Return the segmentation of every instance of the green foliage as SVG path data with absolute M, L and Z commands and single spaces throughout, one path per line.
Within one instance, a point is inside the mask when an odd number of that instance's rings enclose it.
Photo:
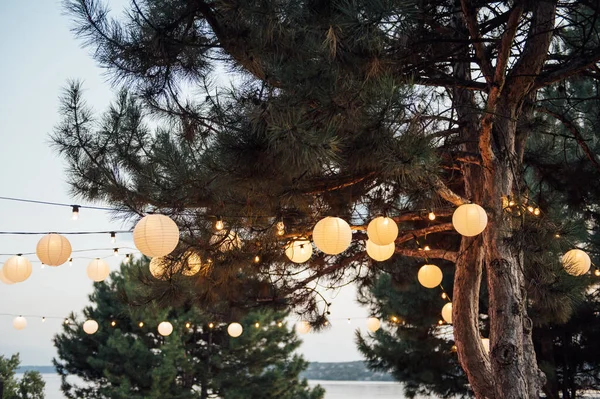
M 45 399 L 44 395 L 45 383 L 41 375 L 38 371 L 26 371 L 20 379 L 14 378 L 20 363 L 19 354 L 15 354 L 8 358 L 0 355 L 0 381 L 2 381 L 4 389 L 3 394 L 3 399 Z
M 130 265 L 122 264 L 120 272 L 113 272 L 108 282 L 95 284 L 94 291 L 90 298 L 93 304 L 83 310 L 84 318 L 96 320 L 101 326 L 96 334 L 88 335 L 81 329 L 82 322 L 72 315 L 73 323 L 63 326 L 63 332 L 56 336 L 54 341 L 58 351 L 58 358 L 53 361 L 62 379 L 62 391 L 68 398 L 207 398 L 210 394 L 225 398 L 296 398 L 319 399 L 324 395 L 320 387 L 309 389 L 305 380 L 299 380 L 298 375 L 308 365 L 301 357 L 292 354 L 300 343 L 294 332 L 289 330 L 285 321 L 282 327 L 276 326 L 288 313 L 275 311 L 249 312 L 240 321 L 245 330 L 241 337 L 232 340 L 226 332 L 227 324 L 218 322 L 209 314 L 191 306 L 175 307 L 158 307 L 151 304 L 133 306 L 135 299 L 147 289 L 136 276 L 140 273 L 148 274 L 148 259 L 141 259 Z M 168 337 L 159 336 L 156 325 L 165 320 L 171 321 L 175 331 Z M 71 374 L 79 377 L 85 382 L 80 385 L 69 382 Z M 258 322 L 261 328 L 253 327 Z

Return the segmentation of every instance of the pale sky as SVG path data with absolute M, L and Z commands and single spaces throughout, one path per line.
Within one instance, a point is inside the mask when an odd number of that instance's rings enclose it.
M 64 175 L 65 163 L 49 145 L 49 135 L 58 121 L 58 99 L 69 78 L 84 80 L 86 102 L 97 112 L 103 112 L 114 96 L 102 69 L 98 68 L 87 50 L 82 48 L 69 29 L 71 22 L 63 13 L 59 0 L 0 0 L 0 135 L 1 141 L 0 197 L 13 197 L 78 205 L 81 201 L 69 197 L 69 189 Z M 112 255 L 112 246 L 133 247 L 130 235 L 117 235 L 117 243 L 112 245 L 109 235 L 68 236 L 74 250 L 104 248 L 102 251 L 74 253 L 74 264 L 43 268 L 35 255 L 27 256 L 34 266 L 32 276 L 25 282 L 8 286 L 0 282 L 0 354 L 8 356 L 16 352 L 21 353 L 22 365 L 49 365 L 55 353 L 51 338 L 60 330 L 62 319 L 49 319 L 42 323 L 41 318 L 28 317 L 28 328 L 19 332 L 12 327 L 13 317 L 1 314 L 43 315 L 65 317 L 72 311 L 80 312 L 87 302 L 93 286 L 84 269 L 94 257 L 106 257 L 113 270 L 118 267 L 119 259 Z M 0 232 L 48 232 L 129 230 L 132 226 L 110 219 L 106 212 L 82 209 L 78 221 L 71 220 L 71 209 L 0 200 Z M 354 329 L 359 328 L 364 331 L 368 310 L 356 305 L 354 288 L 350 287 L 332 294 L 332 328 L 325 332 L 302 336 L 304 342 L 300 350 L 309 361 L 332 362 L 357 360 L 361 358 L 354 343 Z M 33 253 L 40 236 L 0 235 L 0 260 L 2 264 L 11 256 L 18 253 Z M 111 8 L 119 13 L 127 2 L 122 0 L 110 0 Z M 349 325 L 346 318 L 353 318 Z

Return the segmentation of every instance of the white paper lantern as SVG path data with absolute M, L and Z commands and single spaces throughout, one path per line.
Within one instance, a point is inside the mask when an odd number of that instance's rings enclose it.
M 136 248 L 145 255 L 149 257 L 158 257 L 168 255 L 177 247 L 179 240 L 179 229 L 177 225 L 172 219 L 167 216 L 159 214 L 151 214 L 142 218 L 136 225 L 133 232 L 133 238 Z
M 368 255 L 373 259 L 377 261 L 384 261 L 392 257 L 395 251 L 395 243 L 393 242 L 387 245 L 376 245 L 369 239 L 366 244 L 366 250 Z
M 193 276 L 197 274 L 200 270 L 202 266 L 202 261 L 200 256 L 194 251 L 188 250 L 183 256 L 181 263 L 181 271 L 183 275 L 188 276 Z
M 229 325 L 227 329 L 228 334 L 232 337 L 235 338 L 239 337 L 242 333 L 243 332 L 243 328 L 240 323 L 235 322 L 230 324 Z
M 482 338 L 482 344 L 486 353 L 489 353 L 490 351 L 490 342 L 489 338 Z
M 108 264 L 102 260 L 98 258 L 96 258 L 89 263 L 87 267 L 87 274 L 90 279 L 96 282 L 99 282 L 104 280 L 108 277 L 110 273 L 110 269 Z
M 312 245 L 309 240 L 301 239 L 291 241 L 286 245 L 285 252 L 286 256 L 294 263 L 303 263 L 307 261 L 311 258 L 312 254 Z
M 583 251 L 579 249 L 572 249 L 563 255 L 562 260 L 563 266 L 568 273 L 575 276 L 579 276 L 584 274 L 588 272 L 591 266 L 591 260 L 589 256 Z
M 367 233 L 369 240 L 375 244 L 380 246 L 387 245 L 394 243 L 398 235 L 398 228 L 396 223 L 393 219 L 386 217 L 381 216 L 372 220 L 369 224 L 367 228 Z
M 7 279 L 15 283 L 23 282 L 29 278 L 32 272 L 32 266 L 30 262 L 26 257 L 19 255 L 10 258 L 6 261 L 3 267 L 3 272 L 6 278 Z
M 313 241 L 318 249 L 320 249 L 324 254 L 335 255 L 340 254 L 348 248 L 352 239 L 352 232 L 350 227 L 347 222 L 340 218 L 334 217 L 326 217 L 318 222 L 313 229 Z
M 442 271 L 439 267 L 435 265 L 428 264 L 421 267 L 418 272 L 418 280 L 420 284 L 427 288 L 434 288 L 440 285 L 442 281 L 443 277 Z
M 13 327 L 18 330 L 22 330 L 26 328 L 27 326 L 27 321 L 24 317 L 20 316 L 18 317 L 16 317 L 13 321 Z
M 67 238 L 58 234 L 52 233 L 47 235 L 46 235 L 40 239 L 36 247 L 36 253 L 40 261 L 44 264 L 50 266 L 59 266 L 65 263 L 71 257 L 72 249 L 70 242 Z
M 153 277 L 160 280 L 166 280 L 168 277 L 168 267 L 167 260 L 163 257 L 155 257 L 150 260 L 149 266 L 149 270 Z
M 309 322 L 304 320 L 300 321 L 296 324 L 296 331 L 300 334 L 306 334 L 310 332 L 312 328 Z
M 97 322 L 94 320 L 88 320 L 84 322 L 83 327 L 84 332 L 89 335 L 95 334 L 98 330 L 99 326 Z
M 443 306 L 441 314 L 442 314 L 442 317 L 447 323 L 452 324 L 452 303 L 450 302 Z
M 458 207 L 453 213 L 452 222 L 455 230 L 463 236 L 470 237 L 478 235 L 486 228 L 488 221 L 487 215 L 484 209 L 480 206 L 476 204 L 465 204 Z
M 3 267 L 1 267 L 0 270 L 0 281 L 7 285 L 11 285 L 15 283 L 14 282 L 8 279 L 5 275 L 3 269 Z
M 380 329 L 381 323 L 379 319 L 375 317 L 369 317 L 367 320 L 367 329 L 372 332 L 375 332 Z
M 237 234 L 233 231 L 228 231 L 222 230 L 214 233 L 209 242 L 210 245 L 216 245 L 220 252 L 226 252 L 241 248 L 241 240 Z
M 173 331 L 173 326 L 170 322 L 166 321 L 162 321 L 158 326 L 158 331 L 160 335 L 165 336 L 169 336 Z

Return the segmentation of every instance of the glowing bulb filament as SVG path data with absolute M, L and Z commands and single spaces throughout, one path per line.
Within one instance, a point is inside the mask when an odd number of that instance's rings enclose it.
M 224 229 L 224 225 L 223 221 L 219 218 L 216 222 L 215 225 L 215 229 L 219 231 Z
M 255 328 L 259 328 L 260 327 L 260 323 L 256 322 L 255 324 Z
M 144 322 L 139 322 L 138 326 L 141 328 L 144 326 Z
M 212 323 L 209 323 L 208 327 L 209 325 L 209 328 L 213 329 L 211 328 L 214 328 L 214 323 L 210 322 Z
M 429 212 L 428 216 L 429 220 L 433 221 L 434 220 L 436 219 L 436 216 L 434 212 Z

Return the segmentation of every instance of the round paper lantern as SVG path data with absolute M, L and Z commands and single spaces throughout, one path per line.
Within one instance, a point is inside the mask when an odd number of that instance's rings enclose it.
M 181 264 L 181 271 L 183 275 L 188 276 L 192 276 L 197 274 L 200 270 L 202 266 L 202 262 L 200 257 L 195 251 L 189 250 L 184 254 Z
M 155 257 L 150 260 L 149 266 L 149 270 L 153 277 L 157 279 L 167 279 L 168 277 L 167 270 L 168 272 L 168 265 L 166 260 L 162 257 Z
M 563 255 L 562 260 L 563 266 L 568 273 L 575 276 L 579 276 L 584 274 L 588 272 L 590 268 L 591 264 L 591 260 L 589 256 L 583 251 L 579 249 L 572 249 Z
M 489 353 L 490 351 L 490 342 L 489 338 L 482 338 L 482 344 L 486 353 Z
M 13 321 L 13 327 L 18 330 L 22 330 L 26 328 L 27 326 L 27 321 L 24 317 L 20 316 L 18 317 L 16 317 Z
M 160 335 L 165 336 L 169 336 L 173 331 L 173 326 L 170 322 L 166 321 L 162 321 L 158 326 L 158 331 Z
M 6 278 L 10 281 L 15 283 L 22 282 L 28 279 L 32 272 L 32 266 L 30 262 L 26 257 L 19 255 L 10 258 L 6 261 L 3 268 L 3 272 Z
M 394 243 L 398 235 L 398 228 L 396 223 L 393 219 L 386 217 L 381 216 L 372 220 L 369 224 L 367 228 L 367 233 L 369 240 L 373 242 L 374 244 L 382 246 Z
M 0 270 L 0 281 L 7 285 L 11 285 L 15 283 L 14 282 L 8 279 L 5 275 L 3 269 L 3 267 L 1 267 Z
M 442 281 L 443 277 L 442 270 L 437 266 L 428 264 L 421 267 L 418 272 L 418 280 L 420 284 L 427 288 L 434 288 L 440 285 Z
M 352 238 L 352 232 L 350 227 L 347 222 L 340 218 L 334 217 L 326 217 L 318 222 L 313 229 L 313 241 L 318 249 L 320 249 L 323 253 L 331 255 L 336 255 L 346 250 L 350 245 Z
M 172 219 L 167 216 L 159 214 L 151 214 L 142 218 L 136 225 L 133 232 L 133 238 L 136 248 L 145 255 L 149 257 L 158 257 L 168 255 L 177 247 L 179 240 L 179 230 L 177 225 Z
M 377 261 L 384 261 L 392 257 L 395 251 L 395 243 L 393 242 L 387 245 L 376 245 L 369 239 L 366 244 L 366 250 L 368 255 L 373 259 Z
M 452 303 L 450 302 L 443 306 L 441 314 L 442 314 L 442 317 L 447 323 L 452 324 Z
M 223 230 L 215 232 L 209 241 L 209 245 L 216 245 L 220 252 L 226 252 L 241 248 L 241 240 L 237 234 L 233 231 L 228 231 Z
M 102 260 L 98 258 L 96 258 L 89 263 L 87 267 L 87 274 L 90 279 L 96 282 L 100 282 L 104 280 L 108 277 L 110 273 L 110 269 L 108 264 Z
M 296 331 L 300 334 L 306 334 L 310 332 L 312 327 L 308 321 L 302 320 L 296 324 Z
M 290 241 L 286 246 L 285 251 L 286 256 L 294 263 L 303 263 L 309 260 L 312 255 L 312 246 L 311 241 L 302 239 Z
M 235 338 L 239 337 L 242 333 L 243 332 L 243 328 L 240 323 L 235 322 L 230 324 L 229 325 L 227 329 L 228 334 L 232 337 Z
M 367 329 L 372 332 L 376 332 L 379 328 L 380 330 L 381 323 L 379 319 L 375 317 L 369 317 L 367 320 Z
M 40 261 L 44 264 L 50 266 L 59 266 L 65 263 L 71 257 L 72 249 L 71 245 L 67 238 L 58 234 L 52 233 L 47 235 L 46 235 L 40 239 L 36 247 L 36 253 Z
M 455 230 L 463 236 L 470 237 L 478 235 L 486 228 L 488 220 L 485 210 L 480 206 L 476 204 L 465 204 L 458 207 L 453 213 L 452 222 Z
M 86 334 L 91 335 L 97 332 L 99 327 L 98 323 L 94 320 L 86 320 L 83 325 L 83 329 Z

